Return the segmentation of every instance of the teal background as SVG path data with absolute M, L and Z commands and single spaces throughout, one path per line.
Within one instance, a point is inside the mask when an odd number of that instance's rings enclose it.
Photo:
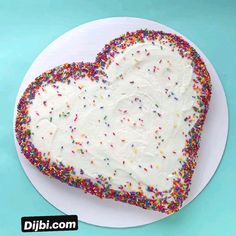
M 56 215 L 61 213 L 46 201 L 33 187 L 25 175 L 18 159 L 14 144 L 12 126 L 12 119 L 15 100 L 19 87 L 26 72 L 35 58 L 48 44 L 67 31 L 83 23 L 101 18 L 116 16 L 130 16 L 151 19 L 171 27 L 184 35 L 197 45 L 206 55 L 217 71 L 224 87 L 227 96 L 230 119 L 229 136 L 223 159 L 216 174 L 204 191 L 190 204 L 179 212 L 159 222 L 140 227 L 125 229 L 115 229 L 98 227 L 79 222 L 79 230 L 75 232 L 37 233 L 37 235 L 115 235 L 169 235 L 173 236 L 178 235 L 186 236 L 203 235 L 213 236 L 224 235 L 236 235 L 236 158 L 235 154 L 236 140 L 236 79 L 235 75 L 236 61 L 236 1 L 226 1 L 222 0 L 206 1 L 201 0 L 195 1 L 186 0 L 168 1 L 135 0 L 83 1 L 42 0 L 38 1 L 24 0 L 18 1 L 0 0 L 0 118 L 0 226 L 0 235 L 21 235 L 20 220 L 22 216 L 37 215 Z

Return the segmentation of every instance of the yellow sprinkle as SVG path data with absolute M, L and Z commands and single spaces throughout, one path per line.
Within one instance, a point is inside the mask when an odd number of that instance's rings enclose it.
M 137 155 L 138 151 L 135 147 L 133 151 L 135 155 L 136 153 Z

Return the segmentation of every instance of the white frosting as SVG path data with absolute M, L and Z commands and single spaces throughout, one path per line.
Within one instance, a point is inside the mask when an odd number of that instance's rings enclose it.
M 121 186 L 130 191 L 137 191 L 139 186 L 149 197 L 151 193 L 146 190 L 147 186 L 152 186 L 161 191 L 170 189 L 175 176 L 173 173 L 181 167 L 180 160 L 185 160 L 182 154 L 182 150 L 185 146 L 186 140 L 185 134 L 192 128 L 197 117 L 192 106 L 199 107 L 196 103 L 196 93 L 193 89 L 193 79 L 195 75 L 189 61 L 181 56 L 169 46 L 161 45 L 156 41 L 154 46 L 151 42 L 134 44 L 115 57 L 114 61 L 105 71 L 108 78 L 102 78 L 97 82 L 84 78 L 76 81 L 72 79 L 70 84 L 58 82 L 53 86 L 49 84 L 40 89 L 29 109 L 29 114 L 31 118 L 30 128 L 32 132 L 32 142 L 46 157 L 50 157 L 54 161 L 60 161 L 65 165 L 73 166 L 77 175 L 80 176 L 80 168 L 84 171 L 83 177 L 94 179 L 99 175 L 106 177 L 111 177 L 110 181 L 112 189 L 117 189 Z M 183 121 L 188 116 L 192 118 L 193 122 Z

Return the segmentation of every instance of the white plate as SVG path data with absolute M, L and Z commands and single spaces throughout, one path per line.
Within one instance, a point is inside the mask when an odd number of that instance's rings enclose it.
M 145 210 L 137 207 L 107 199 L 102 200 L 94 196 L 82 192 L 81 190 L 71 187 L 56 180 L 43 175 L 34 167 L 29 162 L 20 152 L 20 148 L 15 138 L 16 147 L 18 155 L 24 170 L 31 182 L 41 195 L 50 203 L 61 211 L 67 214 L 77 214 L 81 221 L 95 225 L 111 227 L 130 227 L 144 225 L 165 218 L 166 214 Z M 33 63 L 25 76 L 18 93 L 16 106 L 24 90 L 33 79 L 46 70 L 64 63 L 77 61 L 94 62 L 97 53 L 111 40 L 128 31 L 133 31 L 146 28 L 154 30 L 161 30 L 179 35 L 179 33 L 159 23 L 143 19 L 123 17 L 117 17 L 98 20 L 84 24 L 71 30 L 64 34 L 49 45 L 36 59 Z M 211 102 L 202 137 L 197 168 L 194 174 L 190 194 L 188 199 L 185 203 L 185 205 L 191 201 L 203 190 L 214 174 L 219 164 L 223 154 L 227 138 L 228 126 L 228 112 L 226 99 L 222 85 L 218 76 L 212 65 L 203 53 L 191 42 L 185 38 L 198 52 L 204 60 L 211 75 L 213 87 Z M 16 108 L 15 106 L 14 120 L 15 122 Z

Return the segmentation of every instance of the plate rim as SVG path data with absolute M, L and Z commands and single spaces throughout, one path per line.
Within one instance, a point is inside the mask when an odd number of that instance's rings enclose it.
M 15 121 L 16 117 L 17 105 L 24 89 L 25 89 L 23 85 L 31 68 L 37 61 L 45 52 L 49 48 L 58 40 L 58 41 L 65 36 L 65 35 L 77 30 L 82 26 L 93 23 L 106 20 L 110 20 L 114 19 L 116 20 L 123 19 L 142 20 L 153 23 L 157 24 L 162 27 L 166 28 L 168 30 L 167 32 L 173 33 L 180 36 L 185 40 L 190 43 L 191 46 L 193 46 L 203 59 L 203 61 L 211 66 L 211 72 L 217 77 L 219 84 L 221 91 L 222 89 L 226 112 L 226 122 L 227 120 L 226 126 L 224 142 L 224 147 L 221 151 L 222 153 L 216 168 L 215 169 L 210 178 L 201 190 L 190 201 L 183 205 L 181 209 L 187 205 L 195 199 L 207 186 L 211 181 L 219 167 L 222 161 L 225 151 L 228 139 L 229 123 L 229 111 L 227 97 L 222 83 L 215 68 L 205 55 L 193 42 L 183 35 L 176 31 L 170 27 L 155 21 L 143 18 L 131 17 L 109 17 L 95 20 L 84 23 L 73 28 L 63 33 L 58 37 L 49 43 L 36 57 L 28 68 L 22 80 L 17 94 L 15 98 L 15 104 L 13 114 L 13 134 L 15 143 L 15 147 L 17 151 L 17 155 L 25 174 L 30 181 L 30 182 L 40 195 L 50 204 L 62 213 L 67 214 L 52 203 L 40 192 L 34 184 L 29 176 L 23 163 L 22 159 L 19 154 L 17 146 L 19 145 L 16 139 L 15 130 Z M 93 224 L 94 223 L 84 221 L 79 219 L 81 221 L 93 225 L 112 228 L 127 228 L 150 224 L 154 222 L 161 220 L 171 215 L 165 215 L 164 217 L 158 220 L 151 221 L 148 223 L 131 226 L 113 226 Z M 29 82 L 26 82 L 27 86 L 28 86 Z

